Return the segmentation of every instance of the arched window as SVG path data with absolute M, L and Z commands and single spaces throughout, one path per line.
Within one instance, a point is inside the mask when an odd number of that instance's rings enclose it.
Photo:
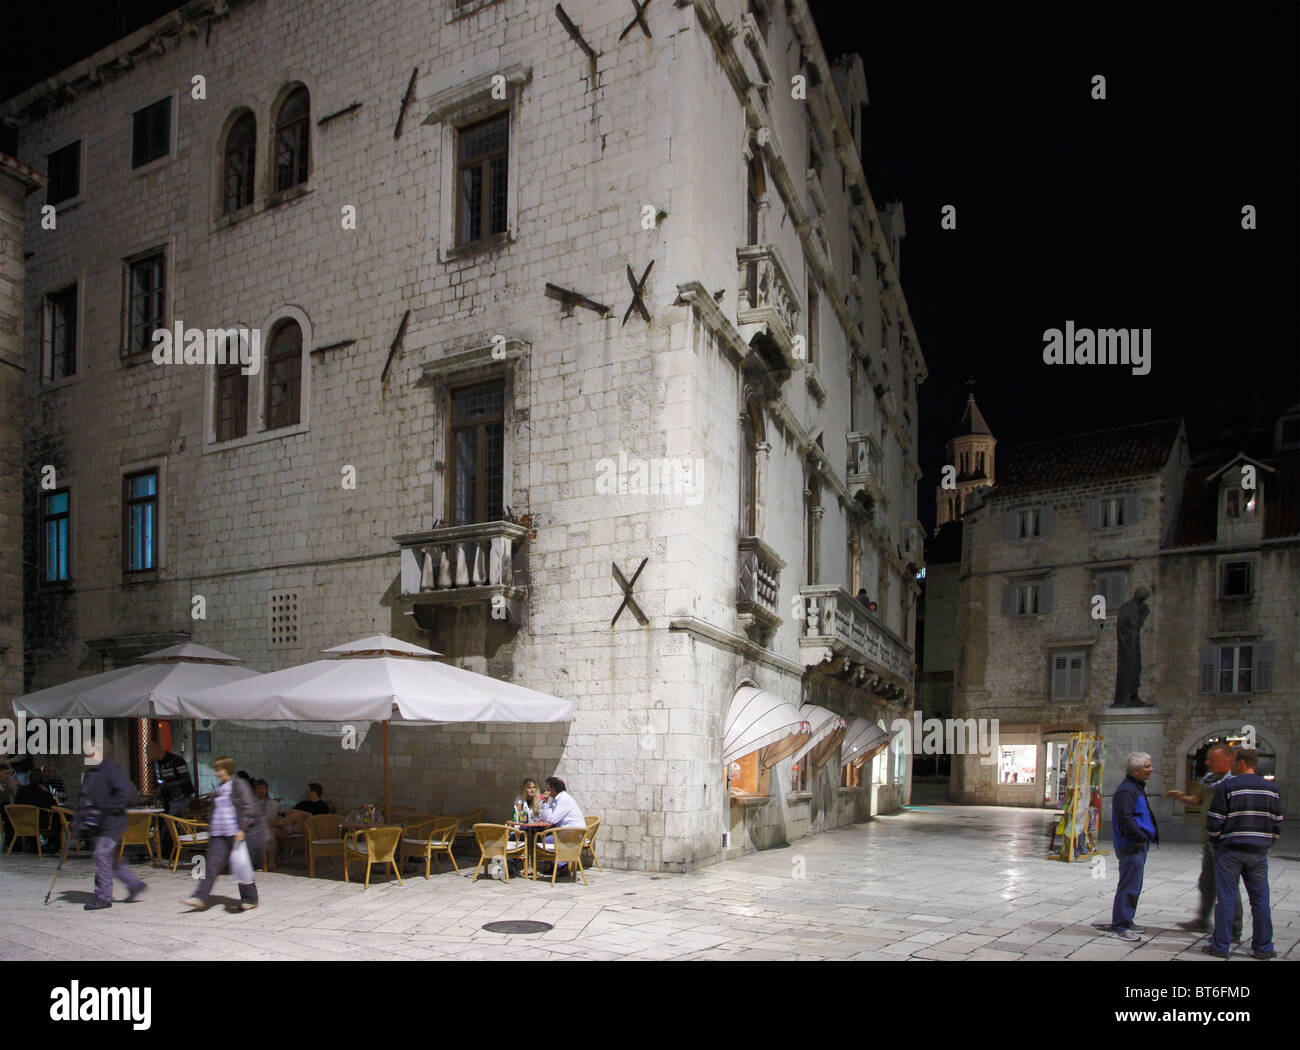
M 215 393 L 215 436 L 217 441 L 225 441 L 243 437 L 247 435 L 249 378 L 245 373 L 237 356 L 238 346 L 236 339 L 227 337 L 227 363 L 218 365 L 217 369 Z
M 301 418 L 302 332 L 296 321 L 285 321 L 276 328 L 271 338 L 266 363 L 265 427 L 269 430 L 298 424 Z
M 232 125 L 226 137 L 223 166 L 223 214 L 230 214 L 251 204 L 254 196 L 256 121 L 252 113 L 246 111 Z
M 306 182 L 308 175 L 309 139 L 309 96 L 306 88 L 300 86 L 291 91 L 281 106 L 277 115 L 275 134 L 275 191 L 279 192 Z

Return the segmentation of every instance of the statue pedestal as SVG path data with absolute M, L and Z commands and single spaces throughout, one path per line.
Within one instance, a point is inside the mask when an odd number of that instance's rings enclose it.
M 1171 820 L 1173 813 L 1173 800 L 1163 798 L 1163 792 L 1169 786 L 1177 787 L 1177 771 L 1162 769 L 1166 723 L 1174 714 L 1173 710 L 1154 707 L 1111 707 L 1090 713 L 1089 718 L 1095 724 L 1098 734 L 1104 737 L 1106 750 L 1103 774 L 1103 821 L 1109 825 L 1111 810 L 1111 798 L 1115 789 L 1126 777 L 1125 760 L 1131 752 L 1148 752 L 1152 757 L 1153 772 L 1145 785 L 1148 803 L 1157 822 Z

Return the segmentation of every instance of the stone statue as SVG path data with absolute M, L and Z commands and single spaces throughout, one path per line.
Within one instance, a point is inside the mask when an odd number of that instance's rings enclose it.
M 1141 629 L 1151 610 L 1145 603 L 1152 593 L 1146 587 L 1138 587 L 1132 599 L 1124 603 L 1118 615 L 1117 633 L 1116 689 L 1112 707 L 1140 707 L 1155 706 L 1141 700 L 1138 695 L 1141 668 L 1140 635 Z

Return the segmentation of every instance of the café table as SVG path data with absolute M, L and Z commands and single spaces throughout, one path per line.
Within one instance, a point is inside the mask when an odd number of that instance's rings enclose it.
M 504 822 L 507 826 L 523 832 L 525 839 L 525 878 L 531 870 L 531 876 L 535 881 L 537 877 L 536 852 L 536 838 L 538 834 L 546 832 L 552 828 L 552 823 L 541 821 L 520 822 L 511 820 Z

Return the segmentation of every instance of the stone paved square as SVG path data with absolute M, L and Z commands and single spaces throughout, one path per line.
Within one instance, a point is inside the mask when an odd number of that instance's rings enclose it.
M 109 912 L 85 913 L 92 883 L 88 858 L 69 858 L 48 906 L 42 904 L 58 859 L 16 854 L 0 859 L 0 958 L 18 960 L 198 960 L 639 959 L 828 960 L 832 959 L 1155 960 L 1209 961 L 1199 951 L 1207 939 L 1175 928 L 1195 910 L 1199 846 L 1174 842 L 1151 852 L 1137 919 L 1150 933 L 1133 945 L 1110 938 L 1090 924 L 1108 919 L 1116 880 L 1113 862 L 1105 879 L 1093 879 L 1088 863 L 1066 865 L 1046 858 L 1049 812 L 999 807 L 938 806 L 900 812 L 682 875 L 592 869 L 588 884 L 472 880 L 446 871 L 426 882 L 413 865 L 404 883 L 344 884 L 338 863 L 323 862 L 314 880 L 294 865 L 257 877 L 263 907 L 244 914 L 226 910 L 236 891 L 227 875 L 218 882 L 212 908 L 194 914 L 179 903 L 194 887 L 189 875 L 135 865 L 151 888 L 137 904 L 116 903 Z M 1289 837 L 1270 856 L 1272 914 L 1279 959 L 1300 959 L 1300 859 Z M 488 922 L 523 919 L 549 922 L 554 929 L 538 935 L 502 935 L 481 929 Z M 795 857 L 802 857 L 806 878 L 791 878 Z M 1233 957 L 1250 963 L 1248 949 L 1237 947 Z

